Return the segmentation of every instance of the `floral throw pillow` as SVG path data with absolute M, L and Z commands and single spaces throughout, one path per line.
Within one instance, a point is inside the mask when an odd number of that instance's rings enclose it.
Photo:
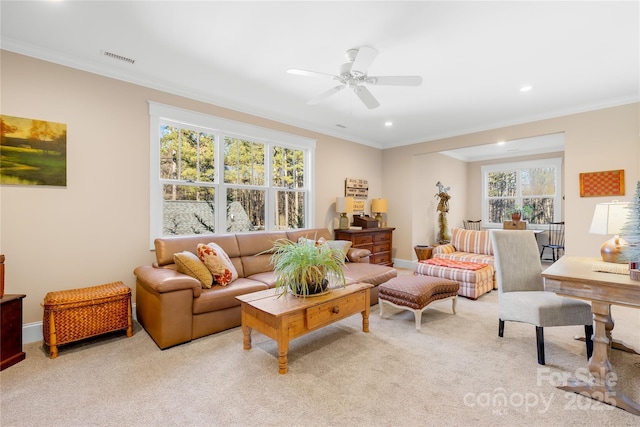
M 215 243 L 212 242 L 207 244 L 198 244 L 197 249 L 197 255 L 198 257 L 210 271 L 213 277 L 213 281 L 219 285 L 226 286 L 234 280 L 238 278 L 238 274 L 229 257 L 221 247 Z

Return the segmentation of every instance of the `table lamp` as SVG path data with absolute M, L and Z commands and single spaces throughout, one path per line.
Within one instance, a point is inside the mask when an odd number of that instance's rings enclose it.
M 372 200 L 371 209 L 372 213 L 376 213 L 375 218 L 378 222 L 379 226 L 383 226 L 383 219 L 381 213 L 386 213 L 388 208 L 388 204 L 386 199 L 381 198 L 377 198 Z
M 620 232 L 627 220 L 629 203 L 613 201 L 609 203 L 600 203 L 596 205 L 591 225 L 589 232 L 593 234 L 614 235 L 614 237 L 604 242 L 601 248 L 601 254 L 603 261 L 613 263 L 625 263 L 621 256 L 622 247 L 628 245 L 627 241 L 619 237 Z
M 339 225 L 339 229 L 349 229 L 349 219 L 347 213 L 353 213 L 353 197 L 337 197 L 336 200 L 336 212 L 340 213 Z

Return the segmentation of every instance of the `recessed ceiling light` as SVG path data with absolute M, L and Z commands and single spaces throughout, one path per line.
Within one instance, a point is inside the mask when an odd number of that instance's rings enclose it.
M 507 143 L 504 141 L 501 141 L 497 142 L 497 145 L 504 145 Z
M 521 92 L 527 92 L 531 90 L 532 90 L 532 86 L 530 85 L 524 85 L 526 86 L 522 86 L 520 89 Z
M 393 122 L 389 121 L 387 121 L 384 123 L 385 127 L 389 127 L 393 126 Z

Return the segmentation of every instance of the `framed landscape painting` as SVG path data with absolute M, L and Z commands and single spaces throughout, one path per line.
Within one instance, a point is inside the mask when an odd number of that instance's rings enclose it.
M 65 124 L 33 119 L 1 115 L 0 152 L 0 184 L 19 185 L 33 185 L 66 186 L 66 162 L 67 130 Z

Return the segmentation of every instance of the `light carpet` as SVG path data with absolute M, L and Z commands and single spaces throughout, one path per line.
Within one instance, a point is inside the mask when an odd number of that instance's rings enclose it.
M 273 340 L 254 332 L 252 350 L 245 351 L 240 327 L 161 351 L 138 324 L 131 339 L 121 333 L 61 347 L 58 359 L 50 360 L 41 343 L 25 344 L 26 359 L 0 373 L 1 401 L 0 425 L 6 426 L 462 426 L 640 425 L 639 416 L 554 387 L 561 376 L 584 376 L 587 371 L 585 344 L 572 338 L 584 332 L 582 327 L 545 328 L 547 366 L 537 365 L 534 326 L 507 322 L 504 339 L 497 336 L 498 293 L 494 291 L 475 300 L 458 299 L 457 315 L 452 314 L 450 301 L 433 303 L 423 314 L 421 332 L 416 332 L 412 313 L 404 311 L 382 320 L 376 306 L 372 307 L 369 333 L 363 333 L 359 314 L 292 341 L 290 346 L 288 375 L 278 375 L 277 346 Z M 640 402 L 640 356 L 613 350 L 611 356 L 620 389 Z M 613 306 L 616 325 L 613 335 L 640 349 L 640 310 Z

